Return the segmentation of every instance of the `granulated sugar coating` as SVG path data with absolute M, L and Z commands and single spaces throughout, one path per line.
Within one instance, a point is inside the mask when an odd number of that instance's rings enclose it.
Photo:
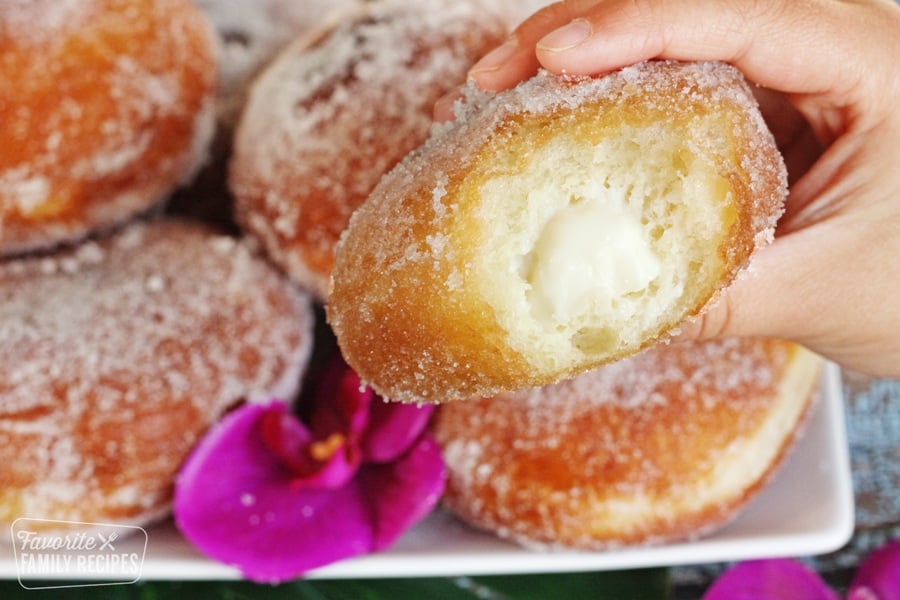
M 297 390 L 311 350 L 313 318 L 309 296 L 297 291 L 245 244 L 186 223 L 166 221 L 149 224 L 136 224 L 108 239 L 87 242 L 76 248 L 55 255 L 0 262 L 0 520 L 8 522 L 20 516 L 81 521 L 143 523 L 167 511 L 177 469 L 200 436 L 227 408 L 244 399 L 290 398 Z
M 216 58 L 213 32 L 200 12 L 188 0 L 15 0 L 3 3 L 0 15 L 0 104 L 3 108 L 0 134 L 0 255 L 21 253 L 78 239 L 97 229 L 120 223 L 161 201 L 202 164 L 213 132 Z
M 249 233 L 259 239 L 271 257 L 296 280 L 324 299 L 333 262 L 334 247 L 352 212 L 360 205 L 383 174 L 412 149 L 425 141 L 432 124 L 432 106 L 439 97 L 464 81 L 468 68 L 485 52 L 501 41 L 505 31 L 503 21 L 479 0 L 432 0 L 412 2 L 403 0 L 373 3 L 340 19 L 336 26 L 288 47 L 254 84 L 237 132 L 229 180 L 236 197 L 237 218 Z
M 441 406 L 434 426 L 450 473 L 445 503 L 466 521 L 524 544 L 597 549 L 626 544 L 644 544 L 702 535 L 730 520 L 765 483 L 793 441 L 815 386 L 821 360 L 787 341 L 734 340 L 661 346 L 560 384 L 491 398 L 466 400 Z
M 220 43 L 218 111 L 220 119 L 226 127 L 233 126 L 243 105 L 246 89 L 255 75 L 287 44 L 317 28 L 330 19 L 333 14 L 360 4 L 362 0 L 193 0 L 213 23 L 218 34 Z
M 83 26 L 88 19 L 96 16 L 102 5 L 101 0 L 5 0 L 0 11 L 0 36 L 23 45 L 35 45 L 48 42 L 53 38 L 70 32 Z
M 469 87 L 454 121 L 434 129 L 432 136 L 386 175 L 354 215 L 337 249 L 328 316 L 348 363 L 382 396 L 406 402 L 438 402 L 550 384 L 630 355 L 667 337 L 687 318 L 701 314 L 748 264 L 753 253 L 771 240 L 787 191 L 785 165 L 747 84 L 738 70 L 726 64 L 648 61 L 596 78 L 565 78 L 542 72 L 512 89 L 495 94 Z

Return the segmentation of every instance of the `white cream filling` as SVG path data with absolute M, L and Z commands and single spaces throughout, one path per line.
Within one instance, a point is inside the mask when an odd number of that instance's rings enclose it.
M 531 288 L 529 295 L 533 314 L 540 320 L 567 323 L 586 313 L 615 309 L 614 298 L 644 290 L 660 274 L 661 264 L 651 247 L 639 219 L 627 209 L 627 204 L 618 198 L 595 197 L 571 204 L 557 211 L 542 230 L 530 256 L 532 269 L 528 277 Z

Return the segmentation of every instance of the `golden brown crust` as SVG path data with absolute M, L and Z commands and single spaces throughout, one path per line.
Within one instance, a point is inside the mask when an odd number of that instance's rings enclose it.
M 290 398 L 297 390 L 310 352 L 313 320 L 309 297 L 295 289 L 244 244 L 195 225 L 174 221 L 135 224 L 108 239 L 88 242 L 75 249 L 52 255 L 0 263 L 0 520 L 10 522 L 19 517 L 140 524 L 162 515 L 169 506 L 176 471 L 200 436 L 227 408 L 244 399 Z
M 349 363 L 382 395 L 401 401 L 441 401 L 547 384 L 633 353 L 668 335 L 680 321 L 701 311 L 745 266 L 753 250 L 770 239 L 786 193 L 784 166 L 747 87 L 738 72 L 722 64 L 664 63 L 644 63 L 600 79 L 571 81 L 542 74 L 515 89 L 490 98 L 472 98 L 457 123 L 432 138 L 385 177 L 353 219 L 339 246 L 327 314 Z M 540 171 L 556 143 L 574 143 L 544 178 L 556 184 L 552 170 L 568 162 L 592 170 L 590 154 L 611 139 L 640 149 L 646 137 L 663 137 L 675 148 L 660 161 L 632 169 L 612 169 L 610 177 L 655 176 L 662 172 L 679 186 L 680 162 L 697 160 L 704 165 L 692 186 L 721 187 L 720 197 L 697 207 L 699 218 L 679 200 L 668 204 L 675 218 L 647 236 L 679 228 L 689 250 L 654 247 L 655 257 L 673 264 L 681 273 L 661 301 L 653 300 L 655 281 L 639 293 L 662 307 L 650 317 L 644 305 L 623 324 L 598 322 L 544 345 L 562 326 L 533 319 L 534 307 L 518 308 L 535 286 L 518 272 L 531 256 L 535 233 L 523 234 L 509 226 L 524 211 L 540 212 L 540 204 L 527 189 L 507 200 L 487 199 L 486 189 L 496 181 L 514 187 L 516 179 Z M 651 201 L 665 203 L 665 192 L 650 192 Z M 643 226 L 651 230 L 655 216 L 643 215 Z M 629 181 L 598 184 L 628 189 Z M 687 189 L 685 199 L 704 196 Z M 698 234 L 693 219 L 707 228 Z
M 35 0 L 31 2 L 14 2 L 0 11 L 0 62 L 4 76 L 0 80 L 0 141 L 0 255 L 20 253 L 81 238 L 94 230 L 120 223 L 160 202 L 202 163 L 213 132 L 216 60 L 213 33 L 200 12 L 187 0 L 86 0 L 78 3 Z
M 729 521 L 765 484 L 790 447 L 816 387 L 821 359 L 796 345 L 774 340 L 728 340 L 713 342 L 662 346 L 567 382 L 531 391 L 442 405 L 434 425 L 450 474 L 444 503 L 469 523 L 524 543 L 599 549 L 618 545 L 660 542 L 702 535 Z
M 466 71 L 483 53 L 500 42 L 505 31 L 502 21 L 475 0 L 462 1 L 432 0 L 425 2 L 379 2 L 351 12 L 326 29 L 315 32 L 286 49 L 254 84 L 238 128 L 228 182 L 235 195 L 238 221 L 247 232 L 260 240 L 269 254 L 290 276 L 324 300 L 334 259 L 334 248 L 351 215 L 385 173 L 429 135 L 434 101 L 465 80 Z

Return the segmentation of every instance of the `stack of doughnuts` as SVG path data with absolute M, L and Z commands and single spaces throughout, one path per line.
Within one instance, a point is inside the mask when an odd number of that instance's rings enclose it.
M 469 67 L 485 52 L 501 41 L 505 31 L 504 21 L 481 0 L 388 0 L 369 4 L 285 49 L 253 84 L 235 136 L 229 183 L 236 200 L 237 221 L 248 234 L 259 240 L 273 261 L 321 300 L 326 299 L 335 246 L 353 211 L 362 203 L 384 173 L 428 137 L 434 101 L 463 81 Z
M 729 522 L 767 482 L 793 443 L 816 388 L 822 359 L 795 344 L 774 340 L 731 339 L 713 342 L 664 345 L 565 382 L 532 390 L 441 405 L 433 428 L 443 450 L 449 477 L 444 503 L 466 522 L 526 545 L 600 550 L 623 545 L 648 544 L 701 536 Z
M 291 284 L 246 241 L 223 235 L 204 225 L 146 213 L 162 203 L 203 164 L 215 123 L 217 52 L 212 26 L 189 0 L 11 0 L 0 7 L 0 340 L 0 521 L 10 522 L 20 517 L 68 521 L 143 524 L 167 514 L 176 473 L 192 447 L 223 412 L 241 402 L 296 397 L 311 351 L 314 317 L 311 297 Z

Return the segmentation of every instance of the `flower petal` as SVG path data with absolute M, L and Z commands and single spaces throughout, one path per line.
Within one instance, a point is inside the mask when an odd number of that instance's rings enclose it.
M 374 551 L 388 548 L 407 530 L 423 518 L 435 507 L 443 492 L 446 479 L 446 470 L 438 444 L 430 434 L 425 434 L 397 461 L 387 464 L 364 464 L 357 477 L 374 514 Z
M 290 413 L 286 404 L 281 403 L 271 405 L 269 410 L 265 410 L 260 416 L 258 425 L 261 429 L 261 436 L 268 449 L 281 460 L 282 464 L 298 475 L 311 473 L 320 467 L 317 462 L 312 459 L 307 451 L 308 445 L 313 441 L 312 434 L 300 420 Z
M 838 600 L 838 595 L 813 571 L 801 562 L 790 559 L 767 559 L 740 563 L 723 574 L 705 593 L 702 600 Z
M 367 426 L 369 418 L 369 408 L 375 393 L 370 388 L 363 386 L 357 374 L 340 358 L 336 358 L 327 367 L 325 373 L 313 392 L 314 409 L 310 419 L 311 428 L 317 438 L 323 439 L 336 432 L 348 434 L 351 440 L 357 439 Z
M 227 415 L 200 443 L 186 462 L 176 483 L 174 506 L 176 524 L 188 540 L 210 557 L 237 567 L 247 578 L 263 582 L 276 582 L 296 577 L 313 568 L 370 551 L 373 545 L 371 514 L 361 487 L 352 484 L 338 490 L 321 491 L 295 488 L 293 475 L 269 449 L 262 438 L 260 421 L 267 412 L 286 410 L 282 402 L 265 405 L 248 404 Z
M 347 440 L 336 434 L 331 439 L 339 439 L 337 446 L 330 450 L 330 456 L 323 462 L 318 463 L 318 470 L 302 477 L 294 478 L 293 487 L 298 488 L 325 489 L 335 489 L 346 485 L 355 475 L 361 462 L 361 454 L 357 448 L 349 444 Z M 326 442 L 316 442 L 319 443 L 326 444 Z
M 268 409 L 261 414 L 258 421 L 259 435 L 267 447 L 294 476 L 293 487 L 302 487 L 322 489 L 331 489 L 343 486 L 354 476 L 361 460 L 361 454 L 357 448 L 348 445 L 345 437 L 337 433 L 325 440 L 314 440 L 311 433 L 300 420 L 290 412 L 286 403 L 271 404 Z
M 369 408 L 369 425 L 360 443 L 365 461 L 382 462 L 392 461 L 405 452 L 424 430 L 435 407 L 434 405 L 424 405 L 404 404 L 385 401 L 376 395 Z
M 849 589 L 848 600 L 900 600 L 900 540 L 894 540 L 877 549 L 861 562 Z

